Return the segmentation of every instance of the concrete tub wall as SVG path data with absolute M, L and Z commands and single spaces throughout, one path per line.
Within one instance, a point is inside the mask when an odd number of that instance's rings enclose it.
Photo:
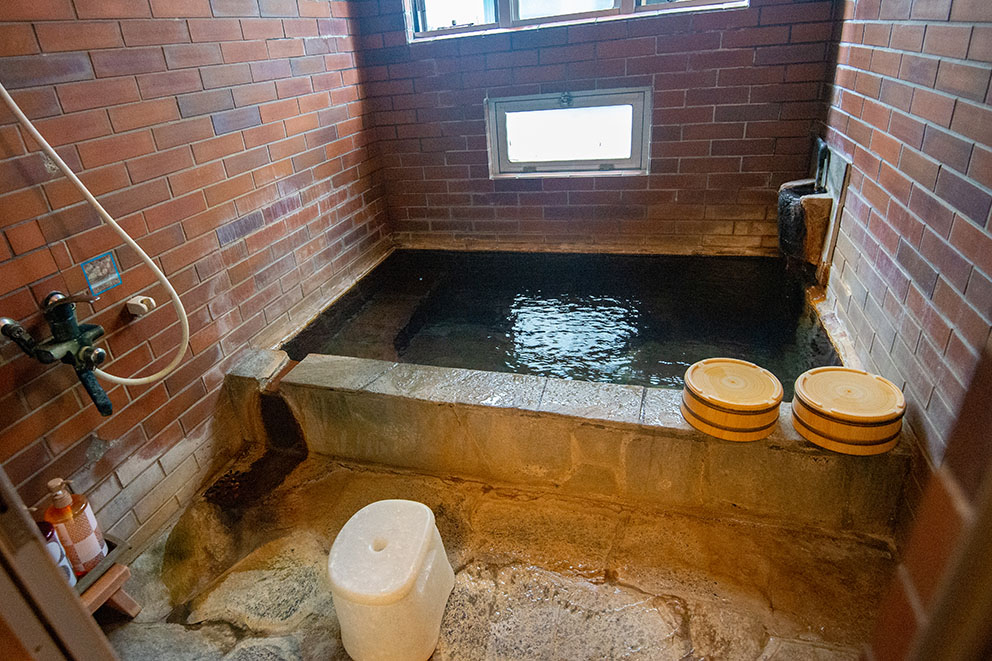
M 678 411 L 680 391 L 555 379 L 535 376 L 433 367 L 336 356 L 310 355 L 284 377 L 278 387 L 297 417 L 311 451 L 344 459 L 406 468 L 441 476 L 457 476 L 497 484 L 511 484 L 585 497 L 641 504 L 711 516 L 753 517 L 790 524 L 891 537 L 910 460 L 907 438 L 892 452 L 875 457 L 852 457 L 824 451 L 802 440 L 790 425 L 791 406 L 783 403 L 779 427 L 768 439 L 751 443 L 722 442 L 687 426 Z

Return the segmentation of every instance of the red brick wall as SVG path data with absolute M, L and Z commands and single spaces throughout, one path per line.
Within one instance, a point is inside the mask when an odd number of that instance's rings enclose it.
M 209 471 L 223 448 L 214 442 L 213 415 L 223 377 L 244 347 L 255 341 L 270 345 L 322 306 L 329 289 L 385 248 L 385 210 L 365 129 L 349 3 L 308 0 L 3 0 L 0 4 L 0 79 L 103 204 L 159 263 L 181 295 L 189 315 L 192 337 L 184 366 L 166 380 L 150 387 L 111 387 L 115 415 L 101 419 L 67 366 L 45 368 L 20 354 L 12 342 L 0 341 L 0 460 L 28 503 L 37 501 L 51 475 L 73 476 L 77 489 L 91 492 L 104 525 L 123 538 L 164 520 Z M 0 114 L 0 314 L 21 320 L 40 338 L 45 333 L 37 304 L 50 289 L 81 293 L 86 287 L 79 263 L 113 248 L 124 273 L 124 285 L 104 293 L 94 310 L 79 304 L 80 315 L 107 328 L 108 371 L 125 376 L 157 370 L 171 359 L 180 333 L 174 312 L 162 288 L 64 179 L 48 170 L 5 109 Z M 139 292 L 153 295 L 162 307 L 144 319 L 132 322 L 121 301 Z
M 928 627 L 937 627 L 933 617 L 942 602 L 960 604 L 960 587 L 951 578 L 960 570 L 955 566 L 962 556 L 961 547 L 979 527 L 982 500 L 979 494 L 984 490 L 987 494 L 992 474 L 989 469 L 992 452 L 992 440 L 988 432 L 992 425 L 992 409 L 988 406 L 992 393 L 992 339 L 989 340 L 962 405 L 960 416 L 950 435 L 944 464 L 929 479 L 899 565 L 879 611 L 877 624 L 871 642 L 872 658 L 878 661 L 903 661 L 925 635 Z M 931 658 L 917 654 L 912 658 Z
M 750 9 L 648 17 L 405 45 L 400 0 L 358 3 L 368 8 L 362 24 L 365 73 L 383 158 L 391 226 L 398 241 L 406 245 L 552 248 L 559 246 L 668 252 L 774 252 L 776 248 L 775 201 L 779 184 L 807 175 L 813 124 L 823 115 L 822 93 L 827 74 L 833 3 L 780 0 L 752 0 Z M 633 86 L 655 87 L 651 176 L 491 181 L 488 175 L 482 101 L 485 97 Z
M 852 159 L 854 164 L 829 291 L 837 309 L 855 337 L 858 352 L 869 367 L 903 385 L 909 402 L 908 419 L 936 462 L 941 460 L 951 426 L 992 325 L 992 116 L 990 84 L 992 60 L 992 4 L 986 0 L 859 0 L 847 3 L 827 132 L 829 142 Z
M 906 494 L 924 493 L 900 565 L 880 611 L 870 657 L 882 661 L 906 659 L 942 594 L 941 583 L 973 519 L 973 503 L 992 464 L 992 450 L 988 442 L 990 376 L 992 372 L 992 111 L 992 4 L 987 0 L 857 0 L 846 2 L 827 132 L 828 141 L 854 161 L 829 288 L 829 299 L 853 335 L 858 352 L 868 367 L 903 386 L 908 402 L 907 418 L 940 470 L 914 475 Z M 983 349 L 987 356 L 982 379 L 972 379 Z M 964 401 L 966 405 L 955 431 L 954 420 Z

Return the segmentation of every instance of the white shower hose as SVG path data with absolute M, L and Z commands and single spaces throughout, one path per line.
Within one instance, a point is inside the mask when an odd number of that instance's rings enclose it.
M 98 369 L 93 370 L 97 376 L 112 383 L 131 386 L 150 384 L 164 378 L 174 370 L 182 360 L 189 340 L 189 325 L 187 315 L 178 294 L 163 273 L 153 261 L 102 206 L 57 153 L 42 136 L 0 83 L 0 95 L 11 111 L 24 128 L 54 162 L 63 173 L 78 189 L 105 222 L 119 235 L 123 242 L 133 249 L 166 289 L 178 314 L 182 335 L 176 354 L 170 363 L 161 370 L 148 376 L 129 378 L 113 375 Z

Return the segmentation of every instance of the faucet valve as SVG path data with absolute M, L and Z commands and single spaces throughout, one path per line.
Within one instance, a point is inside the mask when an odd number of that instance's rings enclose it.
M 62 305 L 74 304 L 79 302 L 83 302 L 91 304 L 99 300 L 99 296 L 80 294 L 70 296 L 57 291 L 54 291 L 49 293 L 43 301 L 43 312 L 48 313 Z
M 74 303 L 83 302 L 93 303 L 98 297 L 85 295 L 68 296 L 61 292 L 50 292 L 42 302 L 42 313 L 52 332 L 52 338 L 40 343 L 36 342 L 28 332 L 13 319 L 0 318 L 0 332 L 12 340 L 29 356 L 44 364 L 60 361 L 70 365 L 74 368 L 80 381 L 101 414 L 108 417 L 112 412 L 112 404 L 106 393 L 96 380 L 93 370 L 106 360 L 107 354 L 104 349 L 93 346 L 94 341 L 104 334 L 104 329 L 97 324 L 78 323 Z
M 102 364 L 106 360 L 107 354 L 105 350 L 101 348 L 90 346 L 83 346 L 77 354 L 77 371 L 81 368 L 87 370 L 91 370 Z
M 33 337 L 16 321 L 10 318 L 0 317 L 0 333 L 12 340 L 20 347 L 22 351 L 30 356 L 34 355 L 37 344 Z

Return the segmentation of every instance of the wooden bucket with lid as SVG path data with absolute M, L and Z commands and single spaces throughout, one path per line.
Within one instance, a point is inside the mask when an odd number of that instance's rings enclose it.
M 842 367 L 823 367 L 807 371 L 796 380 L 793 406 L 793 425 L 804 438 L 821 447 L 841 453 L 862 456 L 879 454 L 892 449 L 898 441 L 906 406 L 902 391 L 886 378 L 855 369 Z
M 693 364 L 686 372 L 681 407 L 682 415 L 691 426 L 710 435 L 725 440 L 746 442 L 759 440 L 771 434 L 777 422 L 783 390 L 780 382 L 770 371 L 748 362 L 729 358 L 711 358 Z

